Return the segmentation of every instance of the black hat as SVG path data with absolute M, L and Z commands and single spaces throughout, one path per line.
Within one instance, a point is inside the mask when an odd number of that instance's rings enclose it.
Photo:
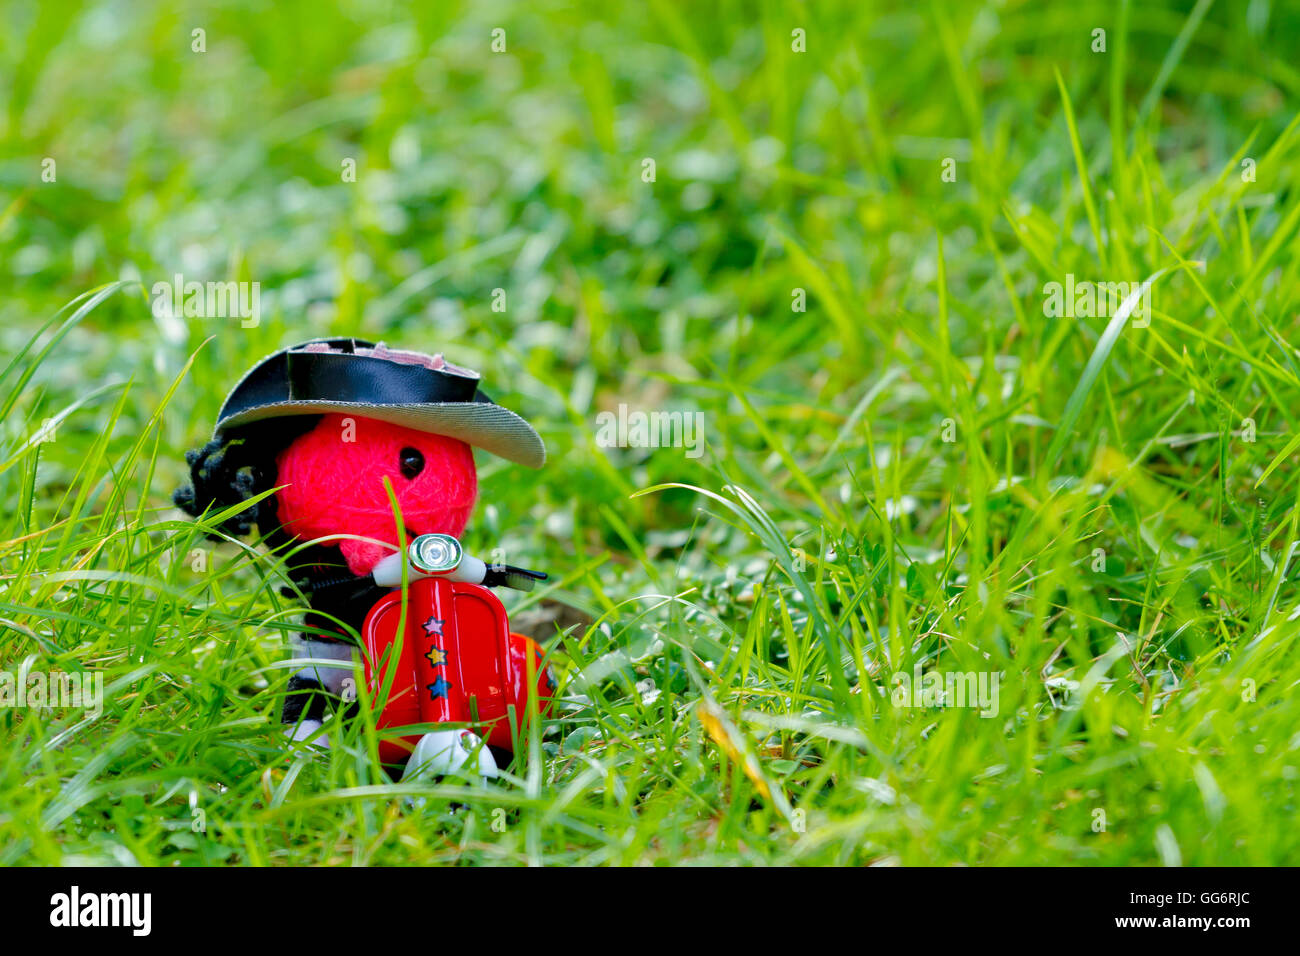
M 539 468 L 545 463 L 545 447 L 538 433 L 518 415 L 492 402 L 479 388 L 479 373 L 450 364 L 442 356 L 398 350 L 354 338 L 315 339 L 280 350 L 259 362 L 239 381 L 223 403 L 215 429 L 216 439 L 227 431 L 252 422 L 287 416 L 349 413 L 458 439 L 528 467 Z

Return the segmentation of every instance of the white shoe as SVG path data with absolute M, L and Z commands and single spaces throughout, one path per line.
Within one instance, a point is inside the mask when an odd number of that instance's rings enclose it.
M 469 767 L 485 778 L 495 778 L 498 774 L 497 766 L 490 750 L 478 736 L 468 731 L 447 730 L 425 733 L 417 744 L 403 773 L 402 779 L 420 779 L 456 773 Z
M 319 733 L 323 725 L 320 720 L 305 719 L 284 728 L 285 737 L 294 742 L 308 742 L 310 746 L 329 751 L 330 747 L 328 735 Z

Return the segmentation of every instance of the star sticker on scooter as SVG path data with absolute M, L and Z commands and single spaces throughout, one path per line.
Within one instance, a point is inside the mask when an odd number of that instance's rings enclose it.
M 445 650 L 431 645 L 429 651 L 424 655 L 429 661 L 432 666 L 440 666 L 447 663 L 447 654 Z
M 427 636 L 443 636 L 443 632 L 444 620 L 431 616 L 428 620 L 421 625 Z
M 440 698 L 446 698 L 449 691 L 452 685 L 442 677 L 438 677 L 433 683 L 426 685 L 426 689 L 430 690 L 431 700 L 436 700 Z

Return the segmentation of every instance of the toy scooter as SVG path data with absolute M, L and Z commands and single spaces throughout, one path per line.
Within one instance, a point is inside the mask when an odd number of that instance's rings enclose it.
M 367 685 L 376 699 L 385 701 L 376 725 L 381 732 L 414 725 L 452 723 L 470 728 L 383 736 L 378 749 L 384 764 L 407 764 L 407 772 L 448 773 L 475 760 L 481 776 L 496 776 L 494 751 L 515 752 L 533 708 L 540 717 L 547 714 L 556 685 L 539 646 L 527 637 L 510 632 L 505 608 L 489 588 L 500 585 L 527 591 L 546 574 L 508 565 L 491 565 L 464 553 L 458 540 L 447 534 L 425 534 L 412 539 L 405 553 L 395 553 L 377 564 L 372 575 L 380 586 L 400 588 L 404 558 L 408 583 L 405 609 L 401 589 L 377 601 L 366 617 L 361 634 Z

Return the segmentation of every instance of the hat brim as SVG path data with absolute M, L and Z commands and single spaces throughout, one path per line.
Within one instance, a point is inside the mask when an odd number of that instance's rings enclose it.
M 215 430 L 218 435 L 238 426 L 279 417 L 336 413 L 351 414 L 458 439 L 510 461 L 532 468 L 542 468 L 546 459 L 545 445 L 539 435 L 523 418 L 503 407 L 489 402 L 457 402 L 393 405 L 385 405 L 343 401 L 301 400 L 264 404 L 234 414 L 218 422 Z

